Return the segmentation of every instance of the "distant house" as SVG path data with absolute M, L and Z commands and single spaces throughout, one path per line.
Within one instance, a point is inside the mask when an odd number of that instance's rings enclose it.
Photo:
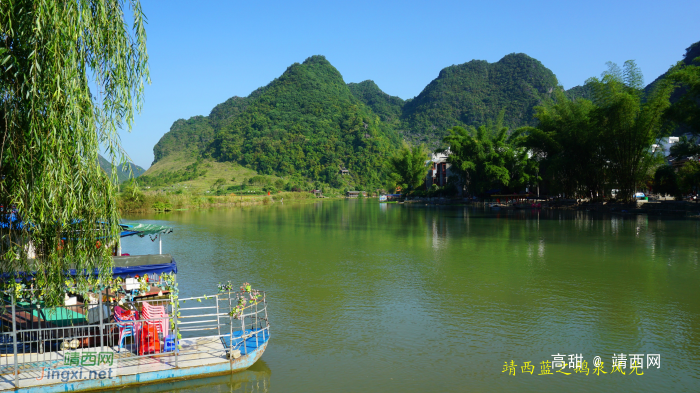
M 313 193 L 316 198 L 323 198 L 323 195 L 321 190 L 312 190 L 311 193 Z
M 436 153 L 431 155 L 431 159 L 426 162 L 428 169 L 425 180 L 425 185 L 426 189 L 430 189 L 433 184 L 442 187 L 446 185 L 451 174 L 450 167 L 452 165 L 447 162 L 447 158 L 451 153 L 449 147 L 445 152 Z
M 346 168 L 341 166 L 340 169 L 341 176 L 342 175 L 349 174 L 349 170 Z
M 357 198 L 360 194 L 364 197 L 367 197 L 367 192 L 365 191 L 347 191 L 346 196 L 346 197 L 351 198 Z

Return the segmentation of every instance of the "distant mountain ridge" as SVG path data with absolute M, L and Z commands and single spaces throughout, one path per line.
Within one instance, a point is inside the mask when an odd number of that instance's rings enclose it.
M 442 146 L 442 140 L 448 129 L 454 126 L 477 126 L 496 119 L 499 112 L 505 109 L 504 124 L 512 129 L 522 126 L 535 124 L 534 107 L 550 102 L 554 90 L 561 88 L 554 73 L 537 60 L 521 53 L 512 53 L 493 63 L 477 60 L 444 68 L 416 97 L 406 100 L 385 93 L 371 80 L 345 84 L 341 74 L 322 56 L 312 56 L 300 64 L 295 62 L 279 77 L 245 97 L 233 97 L 214 107 L 209 115 L 177 120 L 154 148 L 154 165 L 169 157 L 179 157 L 159 166 L 173 171 L 201 159 L 211 159 L 222 162 L 234 162 L 261 173 L 282 176 L 298 176 L 339 186 L 342 182 L 337 178 L 337 169 L 342 166 L 349 168 L 355 183 L 378 185 L 384 169 L 381 163 L 403 140 L 413 144 L 424 143 L 433 149 Z M 584 84 L 564 91 L 570 99 L 591 98 L 589 89 Z M 686 59 L 700 50 L 697 42 L 687 49 Z
M 117 166 L 117 174 L 118 182 L 121 183 L 128 180 L 132 175 L 135 179 L 147 171 L 141 167 L 137 165 L 132 163 L 128 163 L 127 165 Z M 101 155 L 98 155 L 99 164 L 102 170 L 109 175 L 111 175 L 111 163 Z M 130 176 L 129 170 L 131 170 L 131 174 Z
M 534 124 L 534 107 L 549 99 L 554 89 L 558 88 L 558 82 L 554 74 L 538 61 L 522 53 L 506 55 L 496 63 L 491 63 L 481 60 L 473 60 L 469 62 L 444 68 L 434 80 L 416 97 L 405 104 L 402 111 L 402 132 L 413 140 L 425 142 L 431 145 L 439 144 L 449 128 L 456 126 L 480 125 L 495 119 L 501 110 L 505 110 L 504 125 L 513 128 Z
M 384 158 L 400 145 L 400 137 L 393 127 L 382 121 L 373 111 L 354 96 L 338 71 L 322 56 L 313 56 L 300 63 L 293 64 L 279 77 L 266 86 L 256 90 L 247 97 L 234 97 L 212 109 L 210 115 L 177 120 L 154 148 L 154 165 L 172 154 L 199 156 L 226 162 L 235 162 L 264 174 L 270 174 L 318 179 L 339 187 L 351 178 L 351 183 L 381 186 Z M 339 179 L 339 167 L 349 168 L 351 176 Z

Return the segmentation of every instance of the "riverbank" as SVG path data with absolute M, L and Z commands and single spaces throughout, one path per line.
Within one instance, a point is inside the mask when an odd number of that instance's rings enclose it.
M 227 207 L 265 205 L 286 201 L 319 200 L 313 194 L 305 192 L 282 192 L 269 195 L 249 195 L 232 193 L 225 195 L 179 194 L 156 191 L 152 192 L 129 191 L 118 194 L 118 207 L 121 212 L 157 212 L 218 207 Z
M 638 201 L 634 203 L 604 202 L 591 202 L 583 200 L 567 199 L 556 199 L 549 201 L 541 201 L 539 210 L 563 210 L 586 211 L 606 213 L 629 214 L 644 214 L 656 216 L 691 217 L 700 217 L 700 203 L 685 201 Z M 484 207 L 490 203 L 486 202 L 477 202 L 471 201 L 465 198 L 446 198 L 442 197 L 426 198 L 415 198 L 407 199 L 404 203 L 413 204 L 454 205 L 461 205 L 477 207 Z M 501 209 L 512 209 L 512 206 L 500 206 Z

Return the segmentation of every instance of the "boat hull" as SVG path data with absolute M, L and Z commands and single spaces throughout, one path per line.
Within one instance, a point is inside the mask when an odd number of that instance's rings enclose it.
M 159 369 L 151 364 L 145 366 L 143 370 L 129 370 L 134 372 L 116 376 L 110 379 L 96 380 L 84 380 L 66 383 L 60 382 L 53 384 L 39 384 L 6 391 L 33 393 L 74 392 L 97 390 L 111 390 L 133 385 L 159 383 L 170 380 L 201 378 L 244 371 L 253 365 L 263 354 L 269 342 L 265 342 L 253 351 L 236 359 L 231 360 L 223 358 L 217 363 L 199 364 L 185 365 L 177 368 L 170 366 L 174 362 L 165 361 L 160 362 L 163 369 Z

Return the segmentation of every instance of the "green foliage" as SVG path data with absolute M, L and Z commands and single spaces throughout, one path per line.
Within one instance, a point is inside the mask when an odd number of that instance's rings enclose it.
M 660 82 L 643 102 L 643 78 L 641 72 L 632 60 L 625 62 L 622 70 L 615 63 L 608 63 L 608 69 L 601 78 L 590 78 L 587 83 L 591 86 L 596 107 L 593 112 L 594 122 L 606 140 L 603 145 L 604 153 L 609 162 L 607 168 L 612 179 L 620 190 L 618 194 L 623 200 L 631 200 L 634 192 L 647 175 L 650 168 L 662 158 L 652 153 L 650 146 L 663 135 L 663 113 L 670 106 L 669 99 L 673 86 L 665 80 Z
M 622 69 L 610 62 L 601 79 L 589 78 L 585 87 L 589 91 L 593 101 L 582 98 L 571 101 L 562 93 L 556 93 L 555 103 L 537 108 L 538 128 L 527 127 L 520 130 L 524 135 L 520 143 L 531 151 L 540 164 L 544 178 L 553 192 L 559 191 L 573 195 L 586 195 L 592 198 L 604 195 L 612 188 L 620 189 L 619 195 L 621 199 L 629 201 L 636 190 L 648 177 L 651 169 L 663 159 L 659 153 L 652 150 L 651 145 L 664 135 L 663 114 L 668 106 L 672 85 L 665 81 L 659 82 L 654 90 L 645 96 L 643 89 L 643 80 L 641 72 L 633 61 L 627 61 Z
M 172 204 L 168 202 L 160 201 L 156 201 L 152 206 L 154 210 L 160 212 L 164 212 L 171 211 L 172 209 Z
M 502 111 L 495 122 L 489 122 L 487 126 L 482 125 L 478 129 L 471 126 L 467 129 L 460 127 L 454 127 L 448 130 L 449 134 L 443 141 L 450 146 L 451 153 L 447 159 L 452 166 L 452 172 L 457 174 L 466 188 L 467 192 L 473 195 L 481 195 L 491 189 L 501 189 L 501 192 L 517 191 L 526 186 L 537 182 L 537 164 L 536 160 L 528 158 L 527 150 L 517 144 L 519 133 L 508 134 L 508 130 L 502 123 L 504 115 Z
M 209 119 L 202 116 L 196 116 L 187 120 L 181 119 L 173 123 L 169 132 L 164 135 L 154 147 L 154 164 L 163 158 L 175 152 L 182 151 L 187 151 L 196 156 L 199 156 L 201 151 L 206 148 L 214 136 L 214 130 Z
M 197 179 L 207 174 L 206 166 L 201 159 L 200 159 L 195 162 L 182 169 L 171 171 L 164 171 L 155 176 L 143 175 L 138 178 L 138 184 L 142 186 L 162 186 L 180 182 L 188 181 Z
M 330 169 L 337 170 L 341 166 L 346 166 L 361 184 L 374 181 L 377 172 L 382 172 L 383 157 L 399 142 L 397 133 L 378 119 L 371 111 L 352 95 L 339 72 L 322 56 L 313 56 L 303 63 L 290 66 L 283 75 L 264 88 L 257 97 L 250 99 L 245 111 L 228 121 L 217 134 L 207 153 L 219 160 L 237 162 L 254 169 L 263 174 L 283 176 L 298 174 L 309 179 L 318 179 Z
M 696 135 L 700 135 L 700 57 L 696 57 L 693 65 L 686 65 L 681 61 L 671 72 L 667 78 L 678 86 L 683 86 L 683 93 L 671 106 L 666 114 L 668 118 L 687 127 L 690 131 Z M 700 43 L 696 45 L 700 46 Z
M 555 92 L 555 103 L 545 106 L 536 107 L 537 128 L 527 127 L 520 129 L 524 136 L 520 140 L 520 144 L 530 150 L 534 158 L 539 161 L 540 173 L 549 191 L 553 193 L 564 193 L 570 195 L 582 194 L 594 198 L 605 194 L 606 180 L 606 158 L 603 153 L 604 145 L 608 142 L 600 127 L 596 127 L 592 117 L 592 111 L 596 108 L 591 101 L 581 98 L 571 102 L 563 92 Z
M 534 107 L 548 100 L 551 93 L 558 88 L 558 82 L 553 73 L 538 61 L 524 54 L 510 54 L 495 63 L 475 60 L 459 65 L 454 65 L 443 69 L 437 79 L 433 80 L 417 97 L 406 102 L 403 108 L 402 129 L 410 140 L 424 142 L 430 146 L 437 147 L 445 136 L 444 131 L 456 126 L 464 128 L 471 125 L 477 126 L 491 121 L 495 121 L 501 111 L 505 109 L 506 115 L 503 120 L 504 126 L 511 128 L 534 124 Z
M 670 165 L 662 165 L 656 169 L 653 182 L 653 191 L 662 195 L 670 195 L 676 197 L 680 196 L 680 188 L 677 174 L 674 167 Z
M 677 159 L 682 159 L 688 157 L 696 156 L 700 156 L 700 145 L 696 144 L 695 138 L 689 138 L 685 135 L 680 137 L 678 142 L 671 145 L 670 150 L 670 156 L 671 156 Z
M 688 133 L 693 133 L 697 134 L 698 127 L 697 112 L 697 106 L 700 101 L 696 101 L 694 108 L 691 98 L 694 96 L 696 100 L 699 100 L 698 93 L 697 68 L 700 64 L 693 61 L 700 56 L 700 40 L 686 48 L 686 52 L 682 60 L 676 64 L 650 84 L 645 87 L 645 96 L 650 95 L 657 85 L 663 81 L 667 83 L 671 83 L 676 87 L 671 94 L 669 99 L 672 105 L 670 109 L 666 114 L 666 119 L 670 121 L 673 128 L 672 134 L 678 136 Z M 688 70 L 682 71 L 686 66 L 691 66 Z M 673 105 L 681 101 L 679 105 Z
M 514 127 L 533 123 L 534 106 L 548 101 L 553 91 L 558 89 L 555 76 L 538 61 L 523 54 L 510 54 L 493 65 L 481 60 L 443 69 L 438 77 L 416 98 L 406 101 L 386 94 L 372 81 L 344 84 L 341 74 L 321 56 L 310 57 L 304 63 L 291 65 L 282 76 L 244 98 L 234 97 L 214 108 L 208 117 L 199 116 L 188 120 L 178 120 L 154 148 L 155 162 L 177 151 L 223 161 L 233 161 L 264 174 L 288 178 L 293 175 L 300 175 L 308 181 L 319 181 L 337 189 L 362 185 L 374 190 L 382 185 L 384 161 L 401 143 L 396 130 L 400 130 L 404 138 L 415 145 L 424 142 L 433 147 L 441 146 L 445 130 L 451 127 L 481 124 L 494 120 L 502 109 L 506 109 L 505 126 Z M 350 175 L 340 176 L 340 166 L 350 169 Z M 291 188 L 302 184 L 293 182 Z M 149 179 L 149 184 L 159 183 Z
M 248 184 L 251 185 L 260 186 L 264 186 L 269 184 L 272 183 L 272 179 L 267 176 L 257 175 L 248 179 Z
M 388 159 L 387 164 L 389 191 L 392 192 L 398 186 L 404 191 L 410 191 L 419 186 L 423 183 L 427 173 L 426 162 L 428 158 L 428 153 L 424 145 L 409 147 L 406 143 L 395 154 Z
M 700 163 L 694 160 L 688 162 L 680 168 L 678 172 L 679 184 L 680 191 L 685 194 L 695 191 L 696 192 L 700 191 Z
M 125 20 L 124 3 L 116 0 L 68 0 L 56 1 L 4 0 L 0 8 L 0 127 L 4 139 L 0 151 L 0 206 L 15 206 L 20 219 L 31 224 L 20 228 L 3 229 L 0 233 L 0 274 L 12 274 L 19 271 L 36 271 L 34 286 L 44 290 L 43 298 L 47 306 L 62 305 L 66 281 L 65 272 L 73 268 L 79 271 L 98 269 L 104 282 L 111 276 L 110 250 L 96 245 L 115 241 L 119 231 L 115 191 L 117 180 L 115 160 L 124 165 L 127 159 L 120 147 L 117 130 L 122 127 L 130 129 L 135 109 L 140 109 L 144 83 L 148 78 L 144 17 L 138 0 L 129 1 L 134 17 Z M 100 168 L 98 153 L 101 145 L 105 147 L 112 162 L 111 180 Z M 77 287 L 87 286 L 87 277 L 78 276 Z M 30 247 L 36 251 L 36 260 L 29 262 Z M 70 239 L 64 245 L 62 238 Z
M 348 86 L 352 94 L 366 105 L 384 122 L 397 126 L 400 124 L 400 120 L 402 113 L 402 108 L 405 102 L 401 98 L 389 95 L 385 93 L 371 80 L 367 80 L 360 83 L 349 83 Z
M 565 94 L 568 99 L 572 101 L 575 101 L 579 99 L 583 99 L 592 100 L 592 92 L 590 86 L 584 85 L 582 86 L 576 86 L 570 89 L 565 91 Z

